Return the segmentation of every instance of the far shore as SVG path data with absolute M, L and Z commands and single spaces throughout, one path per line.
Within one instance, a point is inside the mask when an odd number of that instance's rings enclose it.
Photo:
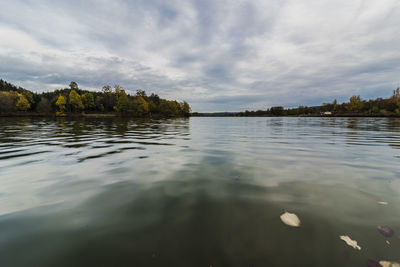
M 93 118 L 126 118 L 149 119 L 172 118 L 181 118 L 186 116 L 160 116 L 159 114 L 155 114 L 147 116 L 134 116 L 128 113 L 126 114 L 120 113 L 114 112 L 116 113 L 66 113 L 61 115 L 53 113 L 47 113 L 27 112 L 15 112 L 11 113 L 0 113 L 0 117 L 38 117 L 61 118 L 86 118 L 84 117 Z
M 127 118 L 134 118 L 141 119 L 145 118 L 149 119 L 176 118 L 182 118 L 182 116 L 178 116 L 170 117 L 157 115 L 151 115 L 146 117 L 142 117 L 132 116 L 132 114 L 110 113 L 66 113 L 62 115 L 58 115 L 53 113 L 47 113 L 25 112 L 15 112 L 11 113 L 0 113 L 0 117 L 47 117 L 58 118 L 62 117 L 73 118 L 114 118 L 120 117 Z M 227 114 L 217 113 L 204 113 L 206 114 L 198 113 L 194 113 L 186 117 L 259 117 L 257 118 L 266 117 L 276 118 L 279 117 L 315 117 L 326 118 L 343 117 L 347 117 L 380 118 L 400 118 L 400 115 L 396 114 L 382 115 L 384 114 L 343 114 L 321 115 L 314 114 L 304 115 L 282 115 L 278 116 L 270 115 L 242 115 L 242 113 L 231 113 Z
M 271 117 L 275 118 L 280 117 L 319 117 L 323 118 L 342 117 L 355 117 L 376 118 L 400 118 L 400 114 L 392 114 L 388 115 L 378 114 L 345 114 L 323 115 L 312 114 L 306 115 L 276 115 L 278 116 L 270 115 L 246 115 L 232 114 L 228 115 L 218 114 L 215 115 L 211 114 L 192 114 L 191 117 Z

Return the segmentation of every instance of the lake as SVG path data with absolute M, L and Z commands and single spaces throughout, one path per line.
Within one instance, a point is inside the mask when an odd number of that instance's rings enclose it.
M 194 117 L 187 119 L 153 120 L 139 120 L 119 118 L 48 119 L 44 118 L 0 118 L 0 266 L 221 266 L 366 266 L 367 259 L 400 261 L 400 119 L 380 118 L 221 118 Z M 301 221 L 301 227 L 290 227 L 281 222 L 280 215 L 286 211 L 297 214 Z M 356 250 L 340 239 L 339 235 L 346 235 L 357 242 L 362 250 Z M 385 237 L 378 231 L 377 226 L 389 226 L 396 233 L 391 237 Z

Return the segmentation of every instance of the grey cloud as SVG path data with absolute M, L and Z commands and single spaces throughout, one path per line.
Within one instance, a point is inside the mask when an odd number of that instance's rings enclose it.
M 363 97 L 386 97 L 399 82 L 400 60 L 400 37 L 398 29 L 400 22 L 400 7 L 395 0 L 377 2 L 365 1 L 323 0 L 299 1 L 295 0 L 251 1 L 171 0 L 99 1 L 17 1 L 5 0 L 0 11 L 0 35 L 8 37 L 0 39 L 0 77 L 35 91 L 42 91 L 65 86 L 72 80 L 89 89 L 98 89 L 105 84 L 119 84 L 132 91 L 139 88 L 155 92 L 164 97 L 188 100 L 195 111 L 228 111 L 264 108 L 274 105 L 295 106 L 302 104 L 313 105 L 338 99 L 345 100 L 353 94 L 359 94 Z

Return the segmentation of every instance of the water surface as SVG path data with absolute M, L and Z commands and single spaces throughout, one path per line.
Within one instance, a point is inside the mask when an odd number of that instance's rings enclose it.
M 211 266 L 364 266 L 367 259 L 400 261 L 400 120 L 385 118 L 196 118 L 167 120 L 0 118 L 0 266 Z M 283 224 L 278 217 L 285 211 L 295 212 L 303 222 L 300 228 L 291 228 Z M 378 232 L 377 225 L 389 225 L 395 232 L 395 236 L 387 239 Z M 351 248 L 338 238 L 347 234 L 361 246 L 361 251 Z

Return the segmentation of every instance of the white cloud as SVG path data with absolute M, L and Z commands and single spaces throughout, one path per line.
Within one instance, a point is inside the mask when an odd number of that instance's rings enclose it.
M 188 100 L 196 111 L 212 111 L 256 109 L 278 104 L 289 106 L 304 104 L 312 105 L 335 98 L 343 100 L 355 93 L 365 97 L 387 96 L 399 81 L 400 61 L 400 37 L 398 25 L 400 25 L 400 6 L 396 0 L 374 1 L 370 0 L 348 1 L 341 0 L 283 1 L 160 1 L 70 1 L 62 3 L 51 1 L 17 1 L 5 0 L 0 11 L 0 77 L 35 91 L 41 91 L 67 85 L 71 80 L 76 80 L 83 88 L 96 89 L 107 83 L 112 84 L 117 83 L 131 90 L 140 88 L 159 93 L 163 97 Z

